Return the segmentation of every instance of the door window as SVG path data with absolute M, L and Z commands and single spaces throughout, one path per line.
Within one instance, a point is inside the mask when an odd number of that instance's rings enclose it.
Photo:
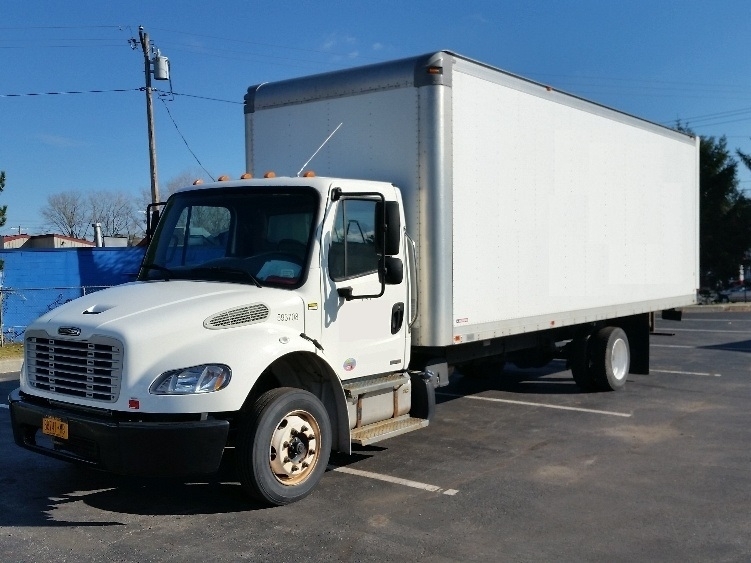
M 334 222 L 331 247 L 329 254 L 329 270 L 331 278 L 336 281 L 357 277 L 376 272 L 378 267 L 378 256 L 376 252 L 375 233 L 376 202 L 371 200 L 341 200 L 338 204 Z

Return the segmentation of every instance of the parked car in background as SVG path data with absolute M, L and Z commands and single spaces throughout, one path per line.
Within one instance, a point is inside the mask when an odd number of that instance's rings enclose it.
M 718 294 L 718 302 L 724 303 L 751 302 L 751 288 L 744 286 L 736 286 L 736 287 L 723 291 Z
M 714 290 L 707 288 L 702 288 L 697 291 L 697 304 L 702 305 L 706 305 L 715 303 L 720 302 L 720 297 L 718 293 Z

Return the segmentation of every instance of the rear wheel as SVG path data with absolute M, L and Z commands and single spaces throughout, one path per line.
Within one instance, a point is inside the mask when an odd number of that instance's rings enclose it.
M 591 349 L 594 372 L 594 379 L 598 388 L 606 391 L 611 390 L 615 391 L 622 390 L 625 386 L 630 367 L 630 350 L 627 336 L 622 328 L 610 326 L 601 329 L 593 336 L 592 351 Z
M 591 334 L 584 334 L 575 338 L 570 344 L 571 350 L 569 359 L 570 367 L 574 381 L 582 391 L 589 392 L 596 390 L 597 388 L 593 371 L 589 346 L 590 346 Z
M 271 505 L 284 505 L 302 499 L 310 493 L 325 472 L 331 448 L 331 433 L 328 415 L 320 400 L 309 392 L 293 388 L 276 388 L 263 393 L 250 408 L 239 429 L 237 444 L 237 466 L 242 488 L 252 497 Z

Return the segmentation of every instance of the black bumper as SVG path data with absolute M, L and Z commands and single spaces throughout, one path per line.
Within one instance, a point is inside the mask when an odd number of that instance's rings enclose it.
M 119 474 L 149 476 L 204 474 L 213 473 L 218 470 L 229 431 L 229 422 L 225 420 L 166 422 L 139 422 L 127 421 L 31 402 L 17 389 L 8 396 L 15 443 L 26 449 L 59 459 L 82 464 Z M 59 418 L 68 424 L 68 439 L 45 437 L 41 431 L 42 419 L 49 416 Z

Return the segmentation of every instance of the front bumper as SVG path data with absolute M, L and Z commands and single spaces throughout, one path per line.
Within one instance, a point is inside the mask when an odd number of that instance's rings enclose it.
M 15 442 L 20 446 L 32 451 L 66 461 L 83 464 L 118 474 L 149 476 L 203 474 L 213 473 L 218 470 L 229 433 L 229 421 L 215 419 L 172 422 L 118 420 L 116 416 L 78 411 L 58 405 L 49 405 L 33 402 L 16 388 L 9 397 L 11 420 Z M 67 423 L 68 439 L 52 438 L 42 434 L 42 420 L 50 415 Z

